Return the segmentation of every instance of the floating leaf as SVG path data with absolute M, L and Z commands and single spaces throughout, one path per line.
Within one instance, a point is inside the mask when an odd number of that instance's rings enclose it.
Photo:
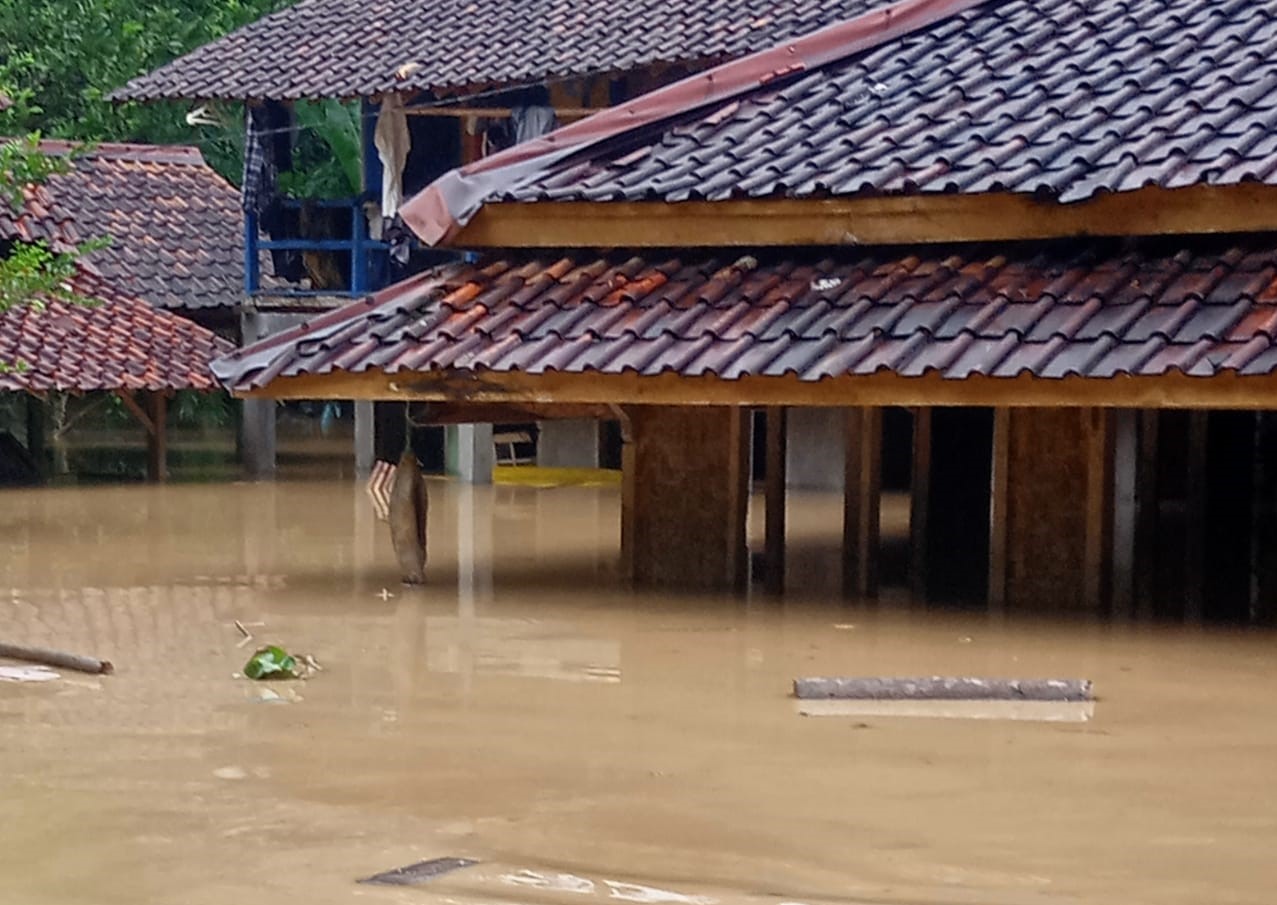
M 258 649 L 244 667 L 243 672 L 247 678 L 258 680 L 282 678 L 297 678 L 299 674 L 297 660 L 281 647 L 272 645 Z

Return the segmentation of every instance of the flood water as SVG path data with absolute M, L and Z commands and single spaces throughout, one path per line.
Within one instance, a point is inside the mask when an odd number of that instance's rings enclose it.
M 247 902 L 563 905 L 607 901 L 692 905 L 870 903 L 1271 903 L 1277 881 L 1277 638 L 1258 631 L 1019 620 L 930 611 L 893 594 L 878 608 L 845 606 L 820 587 L 837 584 L 827 561 L 799 549 L 792 562 L 812 588 L 778 601 L 627 593 L 616 579 L 620 500 L 616 488 L 468 488 L 432 481 L 430 585 L 413 591 L 399 587 L 386 530 L 353 482 L 9 490 L 0 495 L 0 639 L 72 650 L 114 660 L 116 675 L 0 685 L 0 903 L 16 905 L 236 905 Z M 951 674 L 1092 678 L 1100 698 L 1088 720 L 1047 721 L 931 716 L 801 716 L 788 692 L 794 676 L 823 674 Z M 314 655 L 326 669 L 309 681 L 265 685 L 234 677 L 258 642 Z M 358 886 L 355 879 L 440 856 L 481 862 L 418 887 Z M 796 544 L 836 536 L 837 499 L 797 497 L 790 515 Z M 243 647 L 236 619 L 256 637 Z

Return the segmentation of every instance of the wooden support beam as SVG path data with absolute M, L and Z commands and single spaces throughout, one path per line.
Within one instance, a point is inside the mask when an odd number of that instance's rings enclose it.
M 990 544 L 988 583 L 988 607 L 991 612 L 1000 614 L 1005 612 L 1007 605 L 1008 567 L 1008 535 L 1009 525 L 1008 496 L 1011 464 L 1010 455 L 1010 444 L 1012 409 L 1003 408 L 995 410 L 994 419 L 989 518 Z
M 801 245 L 839 246 L 938 242 L 1042 239 L 1071 236 L 1165 235 L 1277 230 L 1277 188 L 1256 183 L 1221 187 L 1201 185 L 1172 189 L 1153 187 L 1127 192 L 1101 194 L 1088 201 L 1066 205 L 1021 193 L 886 195 L 860 198 L 661 202 L 657 201 L 606 202 L 495 203 L 487 205 L 449 240 L 456 247 L 739 247 Z
M 914 411 L 913 450 L 913 463 L 911 485 L 910 518 L 910 555 L 909 584 L 914 600 L 920 602 L 927 598 L 928 526 L 930 506 L 932 459 L 932 410 L 928 406 Z
M 1113 486 L 1112 476 L 1113 448 L 1112 410 L 1092 409 L 1086 412 L 1087 425 L 1086 436 L 1086 513 L 1083 588 L 1083 604 L 1090 612 L 1101 612 L 1107 609 L 1110 584 L 1110 570 L 1112 558 Z
M 26 422 L 25 427 L 27 452 L 39 471 L 41 478 L 47 477 L 48 468 L 46 450 L 45 407 L 45 400 L 33 394 L 26 394 Z
M 1158 481 L 1160 413 L 1153 408 L 1139 412 L 1137 461 L 1135 482 L 1136 512 L 1133 588 L 1135 617 L 1146 622 L 1153 617 L 1156 586 L 1158 537 L 1160 514 L 1160 502 Z
M 144 429 L 149 436 L 154 434 L 156 429 L 150 414 L 136 399 L 132 391 L 128 390 L 117 390 L 116 395 Z
M 1196 411 L 1189 414 L 1185 523 L 1185 579 L 1184 618 L 1191 622 L 1200 621 L 1204 615 L 1205 575 L 1206 490 L 1207 482 L 1206 472 L 1209 412 Z
M 843 546 L 843 590 L 845 596 L 863 599 L 875 599 L 879 591 L 879 568 L 882 462 L 882 411 L 878 408 L 855 408 L 847 410 L 846 423 Z
M 1156 377 L 1070 378 L 1037 378 L 1025 375 L 1012 378 L 971 377 L 949 380 L 933 372 L 917 378 L 886 373 L 805 381 L 795 376 L 725 379 L 709 376 L 614 374 L 439 371 L 392 375 L 374 370 L 355 374 L 337 371 L 325 374 L 275 378 L 267 387 L 240 395 L 250 398 L 409 400 L 476 403 L 595 404 L 870 407 L 890 406 L 1069 407 L 1199 408 L 1277 410 L 1277 375 L 1243 377 L 1228 372 L 1205 378 L 1174 373 Z
M 776 596 L 783 594 L 785 581 L 786 475 L 787 447 L 787 413 L 784 407 L 771 407 L 765 411 L 766 436 L 765 453 L 765 534 L 764 551 L 765 571 L 764 580 L 766 592 Z
M 152 482 L 165 482 L 168 476 L 167 457 L 166 396 L 161 392 L 152 392 L 147 395 L 147 407 L 151 428 L 148 433 L 148 443 L 147 470 L 148 480 Z
M 407 116 L 494 119 L 509 119 L 513 113 L 513 108 L 505 107 L 488 107 L 427 105 L 405 107 L 404 112 Z M 556 107 L 554 112 L 557 118 L 562 121 L 585 118 L 606 109 L 606 107 Z

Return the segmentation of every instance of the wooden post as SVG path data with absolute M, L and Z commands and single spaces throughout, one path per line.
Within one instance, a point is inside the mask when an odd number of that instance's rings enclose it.
M 1184 618 L 1192 622 L 1200 621 L 1204 611 L 1205 572 L 1205 539 L 1207 438 L 1209 425 L 1209 413 L 1196 409 L 1189 414 L 1188 456 L 1186 492 L 1185 533 L 1185 581 Z
M 1134 614 L 1135 559 L 1137 542 L 1138 424 L 1139 412 L 1124 408 L 1113 413 L 1113 491 L 1111 612 L 1116 617 L 1129 620 Z
M 765 542 L 764 547 L 765 575 L 764 579 L 766 592 L 773 595 L 783 595 L 785 574 L 786 475 L 787 439 L 787 410 L 782 407 L 770 407 L 765 412 L 766 431 L 765 478 Z
M 1158 483 L 1159 439 L 1160 412 L 1154 409 L 1140 411 L 1135 487 L 1136 520 L 1134 541 L 1133 588 L 1135 617 L 1146 622 L 1154 616 L 1155 578 L 1157 572 L 1157 542 L 1160 505 Z
M 991 473 L 989 524 L 990 534 L 990 545 L 988 587 L 988 605 L 990 612 L 1005 613 L 1007 602 L 1008 560 L 1008 495 L 1010 476 L 1010 442 L 1012 409 L 1000 408 L 994 412 L 993 457 Z
M 1112 550 L 1113 501 L 1112 482 L 1113 445 L 1112 410 L 1094 407 L 1087 412 L 1087 470 L 1083 600 L 1086 608 L 1092 612 L 1100 612 L 1107 608 Z
M 845 596 L 866 599 L 876 598 L 879 590 L 879 567 L 882 445 L 882 413 L 880 408 L 857 408 L 848 410 L 846 418 L 843 560 L 843 588 Z
M 929 505 L 931 478 L 932 437 L 932 412 L 930 408 L 923 407 L 914 410 L 913 455 L 910 512 L 910 590 L 915 601 L 920 602 L 927 598 L 927 576 L 926 572 L 928 556 L 927 545 Z
M 152 482 L 165 482 L 168 476 L 167 461 L 166 398 L 163 392 L 158 391 L 147 394 L 147 413 L 151 423 L 148 432 L 148 449 L 147 470 L 148 480 Z

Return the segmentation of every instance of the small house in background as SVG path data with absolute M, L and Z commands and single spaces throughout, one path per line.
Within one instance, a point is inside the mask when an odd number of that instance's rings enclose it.
M 0 206 L 0 244 L 44 242 L 55 253 L 71 253 L 87 239 L 111 234 L 113 243 L 80 259 L 66 287 L 68 298 L 34 299 L 0 314 L 0 398 L 6 402 L 3 413 L 20 424 L 0 424 L 0 484 L 40 480 L 46 472 L 46 441 L 51 431 L 70 424 L 49 425 L 49 397 L 116 396 L 141 425 L 147 437 L 147 476 L 162 481 L 166 473 L 166 399 L 179 390 L 218 391 L 209 362 L 234 348 L 234 344 L 170 308 L 198 314 L 201 298 L 211 310 L 234 303 L 232 295 L 218 296 L 212 266 L 195 241 L 179 243 L 157 225 L 164 221 L 164 208 L 151 206 L 155 192 L 146 190 L 153 175 L 144 161 L 173 154 L 198 162 L 198 151 L 128 147 L 100 148 L 94 157 L 77 161 L 75 170 L 28 190 L 22 210 Z M 168 186 L 168 196 L 179 210 L 204 207 L 177 194 L 200 186 L 199 178 Z M 66 153 L 66 146 L 48 142 L 46 153 Z M 152 233 L 145 229 L 147 222 L 158 226 Z M 177 304 L 185 296 L 192 304 Z
M 732 586 L 748 579 L 745 521 L 752 408 L 766 411 L 766 582 L 784 588 L 786 427 L 795 411 L 839 407 L 845 475 L 843 574 L 848 593 L 872 598 L 881 584 L 879 517 L 887 417 L 907 412 L 911 543 L 902 581 L 919 597 L 983 602 L 996 609 L 1258 619 L 1277 616 L 1277 430 L 1277 56 L 1277 2 L 1086 0 L 940 3 L 906 0 L 693 77 L 442 178 L 405 207 L 404 218 L 423 239 L 483 253 L 477 261 L 444 267 L 218 363 L 218 372 L 238 393 L 522 405 L 608 405 L 623 413 L 627 434 L 621 551 L 632 579 L 645 585 Z
M 111 96 L 118 101 L 186 100 L 199 103 L 206 114 L 220 103 L 245 103 L 248 158 L 244 181 L 245 288 L 250 297 L 242 331 L 248 341 L 295 326 L 300 312 L 318 313 L 458 257 L 422 245 L 397 215 L 399 205 L 445 172 L 548 132 L 706 68 L 870 10 L 877 0 L 821 0 L 805 3 L 746 0 L 725 4 L 677 0 L 668 3 L 556 8 L 486 0 L 465 4 L 439 4 L 416 0 L 307 0 L 265 17 L 130 82 Z M 506 441 L 536 433 L 539 462 L 549 465 L 619 465 L 608 454 L 620 448 L 616 426 L 582 418 L 557 419 L 506 431 Z M 417 445 L 422 458 L 466 479 L 488 480 L 495 452 L 491 424 L 462 424 L 431 431 Z M 403 405 L 360 402 L 355 403 L 356 462 L 365 470 L 375 457 L 394 461 L 403 447 Z M 271 407 L 250 400 L 246 407 L 246 444 L 266 471 L 273 445 Z M 346 189 L 299 191 L 294 168 L 319 163 Z M 258 274 L 259 250 L 273 259 L 277 281 L 269 286 Z M 795 446 L 817 446 L 825 434 L 797 431 Z

